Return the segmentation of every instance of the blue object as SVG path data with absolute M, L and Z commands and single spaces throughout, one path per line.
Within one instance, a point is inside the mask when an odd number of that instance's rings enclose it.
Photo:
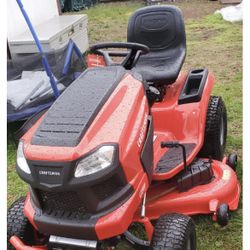
M 78 57 L 83 63 L 84 65 L 84 63 L 81 51 L 80 50 L 77 46 L 72 40 L 71 38 L 69 41 L 69 42 L 66 54 L 64 66 L 62 72 L 63 75 L 66 75 L 68 72 L 71 62 L 71 60 L 73 52 L 75 52 Z
M 29 18 L 22 4 L 21 0 L 16 0 L 17 4 L 18 4 L 28 26 L 38 48 L 39 52 L 41 56 L 42 65 L 46 72 L 46 73 L 50 80 L 50 84 L 52 88 L 54 97 L 55 99 L 60 95 L 60 91 L 58 89 L 56 80 L 53 73 L 47 57 L 43 50 L 42 46 L 35 31 Z M 26 108 L 19 111 L 13 113 L 11 112 L 7 114 L 7 122 L 15 122 L 15 121 L 28 119 L 31 116 L 42 111 L 43 110 L 49 108 L 53 104 L 54 100 L 50 101 L 46 103 L 35 104 L 37 105 L 34 107 Z M 63 68 L 61 72 L 61 77 L 66 76 L 69 72 L 69 68 L 70 70 L 72 56 L 75 51 L 77 56 L 83 64 L 85 66 L 84 58 L 80 50 L 74 42 L 70 39 L 68 44 L 64 61 Z M 73 74 L 75 80 L 81 73 L 76 71 L 76 74 Z
M 42 57 L 42 62 L 45 70 L 50 80 L 51 87 L 52 87 L 55 98 L 57 98 L 60 94 L 54 77 L 49 64 L 46 56 L 44 52 L 41 44 L 36 33 L 32 24 L 27 14 L 21 1 L 22 0 L 16 0 L 17 4 L 18 4 L 21 11 L 27 24 L 34 39 L 40 53 Z
M 28 118 L 33 115 L 33 114 L 38 113 L 45 109 L 50 107 L 53 103 L 54 102 L 50 102 L 48 103 L 39 105 L 39 106 L 34 107 L 26 109 L 22 111 L 16 113 L 10 114 L 7 115 L 7 121 L 10 122 L 14 122 L 20 120 L 24 120 Z

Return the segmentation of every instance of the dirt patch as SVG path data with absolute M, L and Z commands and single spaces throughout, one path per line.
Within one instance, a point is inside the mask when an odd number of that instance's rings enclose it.
M 194 19 L 198 19 L 210 14 L 214 13 L 217 9 L 219 9 L 223 7 L 224 6 L 218 2 L 220 1 L 216 1 L 196 0 L 187 0 L 185 1 L 181 0 L 177 0 L 174 2 L 164 2 L 167 4 L 172 4 L 177 6 L 181 8 L 185 20 Z

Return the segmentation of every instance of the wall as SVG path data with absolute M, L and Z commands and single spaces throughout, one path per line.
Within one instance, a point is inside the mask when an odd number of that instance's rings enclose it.
M 60 15 L 58 13 L 57 0 L 22 0 L 23 5 L 33 24 L 34 25 L 40 24 L 56 15 Z M 8 39 L 10 39 L 15 36 L 20 34 L 27 30 L 28 28 L 24 19 L 16 2 L 16 0 L 6 0 L 7 2 L 7 33 Z

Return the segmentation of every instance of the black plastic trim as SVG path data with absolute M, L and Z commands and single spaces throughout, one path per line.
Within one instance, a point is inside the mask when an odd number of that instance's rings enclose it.
M 75 191 L 83 194 L 87 201 L 88 201 L 86 205 L 89 211 L 93 213 L 99 212 L 103 210 L 111 208 L 115 203 L 120 201 L 123 197 L 127 196 L 130 189 L 130 184 L 128 184 L 124 173 L 119 161 L 118 144 L 103 144 L 90 152 L 82 158 L 72 162 L 56 162 L 34 161 L 27 160 L 31 173 L 30 175 L 25 173 L 17 166 L 17 171 L 20 177 L 26 182 L 30 184 L 33 189 L 48 191 L 58 192 L 71 191 Z M 113 163 L 110 167 L 100 171 L 94 174 L 78 178 L 74 178 L 74 173 L 78 163 L 80 161 L 89 155 L 96 151 L 101 147 L 106 145 L 111 145 L 115 146 L 115 150 Z M 115 195 L 106 199 L 101 201 L 97 198 L 92 189 L 95 185 L 100 185 L 110 179 L 115 179 L 119 185 L 120 190 L 117 190 L 117 195 L 119 192 L 119 196 Z M 39 174 L 40 170 L 45 171 L 51 171 L 54 173 L 58 173 L 58 175 L 44 176 Z
M 36 212 L 34 220 L 40 232 L 62 236 L 87 239 L 97 239 L 94 228 L 97 219 L 104 215 L 113 211 L 119 207 L 130 198 L 134 191 L 133 187 L 128 182 L 119 161 L 119 152 L 117 144 L 102 144 L 83 157 L 85 157 L 94 152 L 104 145 L 113 145 L 115 148 L 115 152 L 112 166 L 94 174 L 85 177 L 75 178 L 74 174 L 77 164 L 82 158 L 72 162 L 55 162 L 33 161 L 27 160 L 31 171 L 31 175 L 24 173 L 17 165 L 17 172 L 23 180 L 30 184 L 31 188 L 31 194 L 32 204 Z M 87 210 L 87 216 L 82 219 L 70 219 L 66 217 L 56 217 L 59 216 L 53 213 L 49 214 L 41 202 L 40 191 L 52 192 L 60 194 L 66 192 L 75 192 L 79 198 L 79 204 L 83 203 Z M 108 195 L 103 196 L 96 192 L 105 189 L 105 183 L 109 185 L 110 182 L 114 183 Z M 45 175 L 45 176 L 39 174 L 39 170 L 46 171 L 50 171 L 60 173 L 52 176 Z
M 206 69 L 194 69 L 189 71 L 188 75 L 182 90 L 179 97 L 178 104 L 183 104 L 195 102 L 199 102 L 201 100 L 204 88 L 208 75 L 208 70 Z
M 96 214 L 91 214 L 88 219 L 78 220 L 73 220 L 61 218 L 57 218 L 56 216 L 51 216 L 43 212 L 41 208 L 37 207 L 33 202 L 33 205 L 35 212 L 34 220 L 38 228 L 39 232 L 44 233 L 48 235 L 57 235 L 65 237 L 69 237 L 88 240 L 98 240 L 98 236 L 96 234 L 95 230 L 95 226 L 99 218 L 100 218 L 112 212 L 118 208 L 131 197 L 134 191 L 131 185 L 127 184 L 125 189 L 127 190 L 123 194 L 120 192 L 116 195 L 120 197 L 117 202 L 113 206 L 106 210 Z
M 35 223 L 38 227 L 39 232 L 44 233 L 47 235 L 56 235 L 64 237 L 69 237 L 87 240 L 99 240 L 96 234 L 95 230 L 95 226 L 99 218 L 100 218 L 112 212 L 120 207 L 125 202 L 131 197 L 134 192 L 132 186 L 128 184 L 127 189 L 126 196 L 120 196 L 120 200 L 113 207 L 101 212 L 101 213 L 90 215 L 89 219 L 81 220 L 71 220 L 67 219 L 59 218 L 45 214 L 41 209 L 33 205 L 35 210 L 35 214 L 34 219 Z
M 160 173 L 160 174 L 169 172 L 170 171 L 176 167 L 178 165 L 183 162 L 183 150 L 179 147 L 172 147 L 174 148 L 169 148 L 169 150 L 164 153 L 158 162 L 155 171 L 156 173 Z M 192 143 L 184 143 L 182 144 L 185 148 L 186 158 L 190 155 L 196 146 L 196 144 Z
M 36 145 L 56 146 L 73 147 L 79 143 L 100 110 L 123 78 L 126 72 L 124 68 L 120 66 L 111 66 L 113 67 L 94 68 L 88 69 L 66 89 L 54 103 L 49 110 L 33 136 L 31 144 Z
M 59 219 L 55 217 L 49 216 L 42 214 L 41 210 L 36 209 L 36 211 L 34 219 L 35 222 L 38 227 L 39 232 L 44 233 L 47 235 L 55 235 L 55 234 L 59 236 L 66 237 L 81 239 L 90 240 L 97 240 L 98 238 L 95 231 L 95 226 L 98 219 L 99 218 L 92 218 L 87 220 L 75 221 L 69 220 Z
M 153 137 L 154 133 L 153 124 L 153 118 L 150 114 L 150 116 L 148 116 L 148 130 L 144 145 L 141 154 L 141 162 L 145 171 L 147 174 L 150 181 L 151 181 L 152 177 L 153 165 Z

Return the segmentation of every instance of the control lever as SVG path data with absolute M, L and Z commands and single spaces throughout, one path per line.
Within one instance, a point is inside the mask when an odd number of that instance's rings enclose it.
M 184 168 L 186 172 L 187 170 L 186 154 L 186 151 L 185 146 L 177 141 L 169 141 L 167 142 L 161 142 L 161 148 L 166 148 L 164 147 L 171 148 L 177 147 L 175 148 L 181 147 L 182 149 L 183 156 Z

